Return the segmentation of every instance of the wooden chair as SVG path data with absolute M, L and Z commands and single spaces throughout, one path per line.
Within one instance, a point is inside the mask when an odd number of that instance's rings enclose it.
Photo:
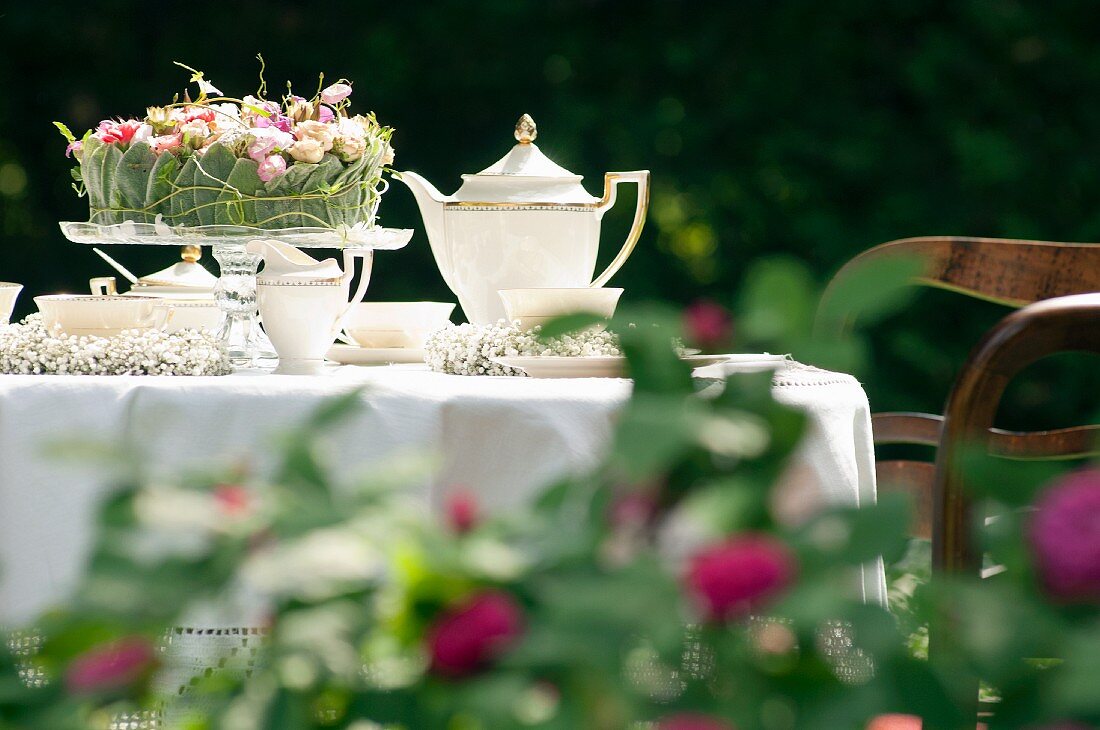
M 1100 291 L 1100 245 L 962 237 L 923 237 L 903 239 L 879 245 L 854 257 L 838 271 L 825 290 L 819 311 L 835 310 L 846 283 L 868 267 L 890 258 L 908 257 L 919 258 L 923 266 L 912 282 L 917 285 L 939 288 L 1014 308 L 1055 297 Z M 878 482 L 884 491 L 903 491 L 911 495 L 917 508 L 912 534 L 933 540 L 934 569 L 962 564 L 964 556 L 949 552 L 942 529 L 936 529 L 933 489 L 936 470 L 934 462 L 911 459 L 886 459 L 876 463 Z M 990 429 L 989 450 L 1007 458 L 1070 458 L 1094 453 L 1099 427 L 1090 427 L 1026 433 Z M 885 412 L 873 414 L 872 421 L 875 445 L 908 444 L 938 447 L 943 435 L 943 416 L 920 413 Z M 853 309 L 831 323 L 839 328 L 830 334 L 842 334 L 854 324 L 859 312 Z M 953 543 L 950 551 L 960 547 Z
M 1033 303 L 1003 318 L 975 347 L 961 371 L 948 400 L 935 462 L 933 494 L 933 568 L 949 573 L 979 574 L 983 557 L 961 456 L 969 448 L 981 448 L 1009 455 L 1072 456 L 1096 452 L 1098 426 L 1028 434 L 1010 434 L 992 429 L 992 424 L 1006 387 L 1018 373 L 1034 362 L 1054 354 L 1074 351 L 1100 354 L 1100 292 L 1061 297 Z M 979 677 L 968 673 L 953 654 L 961 642 L 956 640 L 956 619 L 952 605 L 945 605 L 930 626 L 929 658 L 953 672 L 955 690 L 969 712 L 995 712 L 995 705 L 978 706 Z

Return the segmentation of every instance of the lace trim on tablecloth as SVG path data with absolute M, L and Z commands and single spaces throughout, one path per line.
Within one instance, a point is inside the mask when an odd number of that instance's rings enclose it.
M 861 388 L 859 381 L 854 377 L 848 374 L 835 372 L 800 363 L 792 360 L 784 367 L 776 371 L 772 383 L 773 387 L 794 387 L 840 385 L 854 385 Z

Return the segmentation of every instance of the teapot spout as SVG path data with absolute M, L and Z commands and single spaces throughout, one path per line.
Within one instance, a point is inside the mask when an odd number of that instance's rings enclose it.
M 434 186 L 420 175 L 410 171 L 399 172 L 399 179 L 410 188 L 416 198 L 430 243 L 434 249 L 442 243 L 444 237 L 443 228 L 443 205 L 447 198 Z

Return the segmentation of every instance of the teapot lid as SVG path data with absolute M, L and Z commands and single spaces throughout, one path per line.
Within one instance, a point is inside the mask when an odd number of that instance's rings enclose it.
M 530 114 L 523 114 L 516 125 L 514 133 L 517 144 L 501 159 L 479 172 L 476 176 L 498 176 L 551 178 L 580 180 L 581 176 L 574 174 L 550 160 L 534 143 L 537 136 L 537 127 Z M 463 178 L 475 177 L 463 174 Z
M 141 286 L 171 287 L 212 290 L 218 279 L 197 262 L 201 257 L 201 248 L 193 245 L 182 246 L 181 260 L 171 266 L 149 275 L 141 277 L 136 284 Z

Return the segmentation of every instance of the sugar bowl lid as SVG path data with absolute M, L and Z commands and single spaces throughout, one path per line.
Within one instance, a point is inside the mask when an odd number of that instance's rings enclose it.
M 581 184 L 582 176 L 573 173 L 550 160 L 534 142 L 538 134 L 537 126 L 529 114 L 523 114 L 515 126 L 514 135 L 516 143 L 506 155 L 476 174 L 462 174 L 464 183 L 454 195 L 456 201 L 540 202 L 551 204 L 590 204 L 596 199 L 585 191 Z
M 201 247 L 190 245 L 181 247 L 181 260 L 166 268 L 151 274 L 139 278 L 136 287 L 154 287 L 161 289 L 212 290 L 218 279 L 197 262 L 201 257 Z

